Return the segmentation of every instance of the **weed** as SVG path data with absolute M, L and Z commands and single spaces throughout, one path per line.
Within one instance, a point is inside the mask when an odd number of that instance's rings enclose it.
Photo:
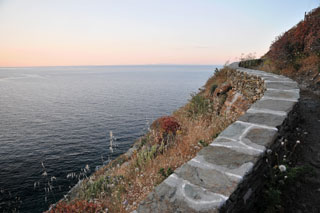
M 205 97 L 199 94 L 191 94 L 191 98 L 192 97 L 190 101 L 188 110 L 190 118 L 191 117 L 197 117 L 201 115 L 204 115 L 209 112 L 209 109 L 211 106 L 210 100 L 205 98 Z
M 210 89 L 210 95 L 212 96 L 213 95 L 215 91 L 218 86 L 215 84 L 213 84 Z
M 208 143 L 203 140 L 199 140 L 199 144 L 204 147 L 208 146 L 210 144 Z
M 280 141 L 281 145 L 281 149 L 274 153 L 270 150 L 266 150 L 268 155 L 267 161 L 269 169 L 268 180 L 263 191 L 263 203 L 258 204 L 258 205 L 262 212 L 272 212 L 281 211 L 283 200 L 285 197 L 286 191 L 290 190 L 291 186 L 300 181 L 303 181 L 306 177 L 316 175 L 312 167 L 304 166 L 293 166 L 292 161 L 293 155 L 296 150 L 297 146 L 301 143 L 298 139 L 295 144 L 288 144 L 288 140 L 281 138 Z M 274 164 L 270 163 L 275 159 Z
M 164 179 L 171 175 L 173 172 L 172 168 L 170 166 L 166 171 L 164 168 L 160 168 L 159 171 L 159 173 Z
M 146 148 L 137 153 L 137 159 L 136 163 L 139 168 L 142 168 L 145 164 L 149 162 L 156 156 L 158 148 L 158 145 L 153 145 L 152 147 L 148 148 Z

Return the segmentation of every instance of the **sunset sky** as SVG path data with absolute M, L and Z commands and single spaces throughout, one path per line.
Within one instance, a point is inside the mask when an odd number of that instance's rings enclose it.
M 0 66 L 45 66 L 68 65 L 122 65 L 145 64 L 223 64 L 228 60 L 233 61 L 243 53 L 255 53 L 258 57 L 265 53 L 276 36 L 290 28 L 304 18 L 304 12 L 319 6 L 319 0 L 113 0 L 0 0 Z

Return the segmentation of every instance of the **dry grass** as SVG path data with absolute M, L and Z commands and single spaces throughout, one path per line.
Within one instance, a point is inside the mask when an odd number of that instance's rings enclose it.
M 320 6 L 307 14 L 303 20 L 286 32 L 277 37 L 270 47 L 270 50 L 262 57 L 263 61 L 261 65 L 254 68 L 287 76 L 295 80 L 300 83 L 308 85 L 308 88 L 312 90 L 320 90 L 320 27 L 319 23 L 320 19 Z
M 93 200 L 101 206 L 108 208 L 109 212 L 130 212 L 137 208 L 138 204 L 160 183 L 174 170 L 195 156 L 198 151 L 209 143 L 225 128 L 230 124 L 235 121 L 240 114 L 239 111 L 223 113 L 219 113 L 230 92 L 226 92 L 219 96 L 213 94 L 214 90 L 228 81 L 228 69 L 224 68 L 209 79 L 200 93 L 193 96 L 199 96 L 172 114 L 171 119 L 179 124 L 179 129 L 174 132 L 165 132 L 156 128 L 153 129 L 135 143 L 137 148 L 129 158 L 123 155 L 95 173 L 91 178 L 86 180 L 82 186 L 77 198 L 81 200 Z M 244 97 L 243 102 L 251 103 L 250 97 Z M 255 84 L 252 88 L 256 88 Z

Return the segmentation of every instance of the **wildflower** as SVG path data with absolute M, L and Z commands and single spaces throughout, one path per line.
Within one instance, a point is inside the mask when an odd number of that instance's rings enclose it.
M 281 146 L 285 145 L 284 144 L 284 142 L 281 142 Z
M 89 165 L 87 164 L 85 167 L 85 168 L 88 172 L 90 169 Z
M 284 179 L 287 179 L 289 177 L 285 176 L 284 175 Z
M 280 164 L 279 169 L 281 172 L 285 172 L 286 170 L 286 166 L 285 165 L 281 165 Z
M 46 171 L 45 170 L 42 174 L 42 176 L 47 176 L 48 175 Z
M 114 141 L 113 133 L 111 130 L 109 134 L 110 134 L 110 142 L 109 149 L 112 154 L 114 150 L 113 149 L 113 139 Z
M 286 158 L 286 155 L 284 155 L 283 158 Z
M 269 154 L 269 156 L 272 152 L 272 150 L 271 149 L 267 149 L 267 154 Z
M 296 144 L 300 144 L 300 140 L 298 140 L 297 139 Z

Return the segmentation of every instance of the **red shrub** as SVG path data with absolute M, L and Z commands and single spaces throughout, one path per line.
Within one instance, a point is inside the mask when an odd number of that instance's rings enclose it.
M 169 116 L 165 116 L 165 117 L 160 118 L 160 122 L 161 128 L 164 133 L 171 134 L 175 134 L 177 130 L 181 129 L 179 124 L 174 117 Z
M 302 65 L 299 60 L 315 54 L 315 55 L 320 56 L 320 7 L 315 9 L 306 15 L 304 19 L 294 27 L 280 36 L 278 36 L 271 46 L 269 52 L 265 55 L 273 61 L 277 69 L 282 69 L 286 68 L 290 66 L 298 70 Z
M 152 123 L 151 128 L 153 130 L 159 133 L 157 137 L 157 143 L 158 143 L 164 140 L 166 141 L 169 137 L 174 136 L 175 136 L 178 130 L 180 130 L 180 125 L 176 119 L 174 117 L 170 116 L 166 116 L 159 118 Z

